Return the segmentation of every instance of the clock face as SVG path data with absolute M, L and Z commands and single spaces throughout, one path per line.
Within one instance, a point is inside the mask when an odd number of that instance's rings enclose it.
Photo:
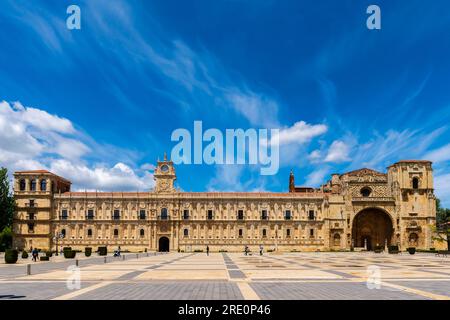
M 170 168 L 166 165 L 162 165 L 164 166 L 161 166 L 161 171 L 163 172 L 167 172 L 169 169 Z

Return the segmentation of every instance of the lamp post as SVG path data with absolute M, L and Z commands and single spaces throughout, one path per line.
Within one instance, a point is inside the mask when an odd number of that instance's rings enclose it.
M 56 246 L 56 250 L 55 255 L 58 256 L 58 239 L 61 238 L 61 239 L 65 237 L 64 236 L 62 233 L 56 233 L 54 237 L 53 238 L 54 242 L 55 241 Z

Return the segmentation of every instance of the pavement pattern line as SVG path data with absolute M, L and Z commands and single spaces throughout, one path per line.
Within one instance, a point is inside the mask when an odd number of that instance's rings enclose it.
M 405 291 L 405 292 L 412 293 L 418 295 L 435 300 L 450 300 L 450 296 L 440 295 L 441 294 L 436 294 L 426 291 L 412 288 L 396 284 L 394 284 L 386 282 L 382 282 L 381 285 Z
M 249 284 L 248 282 L 242 281 L 236 281 L 237 285 L 241 293 L 245 300 L 260 300 L 260 298 L 258 295 Z
M 100 288 L 104 287 L 112 283 L 109 281 L 105 281 L 88 287 L 71 292 L 62 296 L 57 297 L 52 299 L 53 300 L 67 300 L 72 299 L 76 297 L 84 294 L 91 291 L 96 290 Z

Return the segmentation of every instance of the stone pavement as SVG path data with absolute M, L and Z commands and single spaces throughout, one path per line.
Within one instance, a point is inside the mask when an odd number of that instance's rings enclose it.
M 130 254 L 123 259 L 109 256 L 105 264 L 104 257 L 95 257 L 79 260 L 81 289 L 69 290 L 66 281 L 73 278 L 74 274 L 67 271 L 68 266 L 75 264 L 73 260 L 68 260 L 37 263 L 33 265 L 31 275 L 26 275 L 26 265 L 0 265 L 0 299 L 114 299 L 188 300 L 243 299 L 293 300 L 314 299 L 318 300 L 403 299 L 450 299 L 450 258 L 437 257 L 432 254 L 419 253 L 414 255 L 405 254 L 399 255 L 377 254 L 369 252 L 323 253 L 301 253 L 267 254 L 263 256 L 245 256 L 241 253 L 212 253 L 208 256 L 204 253 L 180 253 L 156 254 L 152 253 Z

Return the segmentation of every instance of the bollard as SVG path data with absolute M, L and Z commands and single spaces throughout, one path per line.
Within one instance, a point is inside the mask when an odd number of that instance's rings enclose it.
M 136 254 L 136 259 L 138 259 L 139 255 L 140 254 Z
M 123 257 L 123 261 L 125 261 L 125 255 L 121 256 Z
M 79 260 L 77 258 L 76 261 L 75 260 L 76 263 L 77 268 L 79 265 Z
M 27 264 L 27 275 L 31 275 L 31 265 L 29 264 Z
M 147 257 L 149 257 L 149 253 L 147 251 Z
M 107 261 L 107 259 L 108 258 L 104 257 L 104 263 L 108 262 Z

